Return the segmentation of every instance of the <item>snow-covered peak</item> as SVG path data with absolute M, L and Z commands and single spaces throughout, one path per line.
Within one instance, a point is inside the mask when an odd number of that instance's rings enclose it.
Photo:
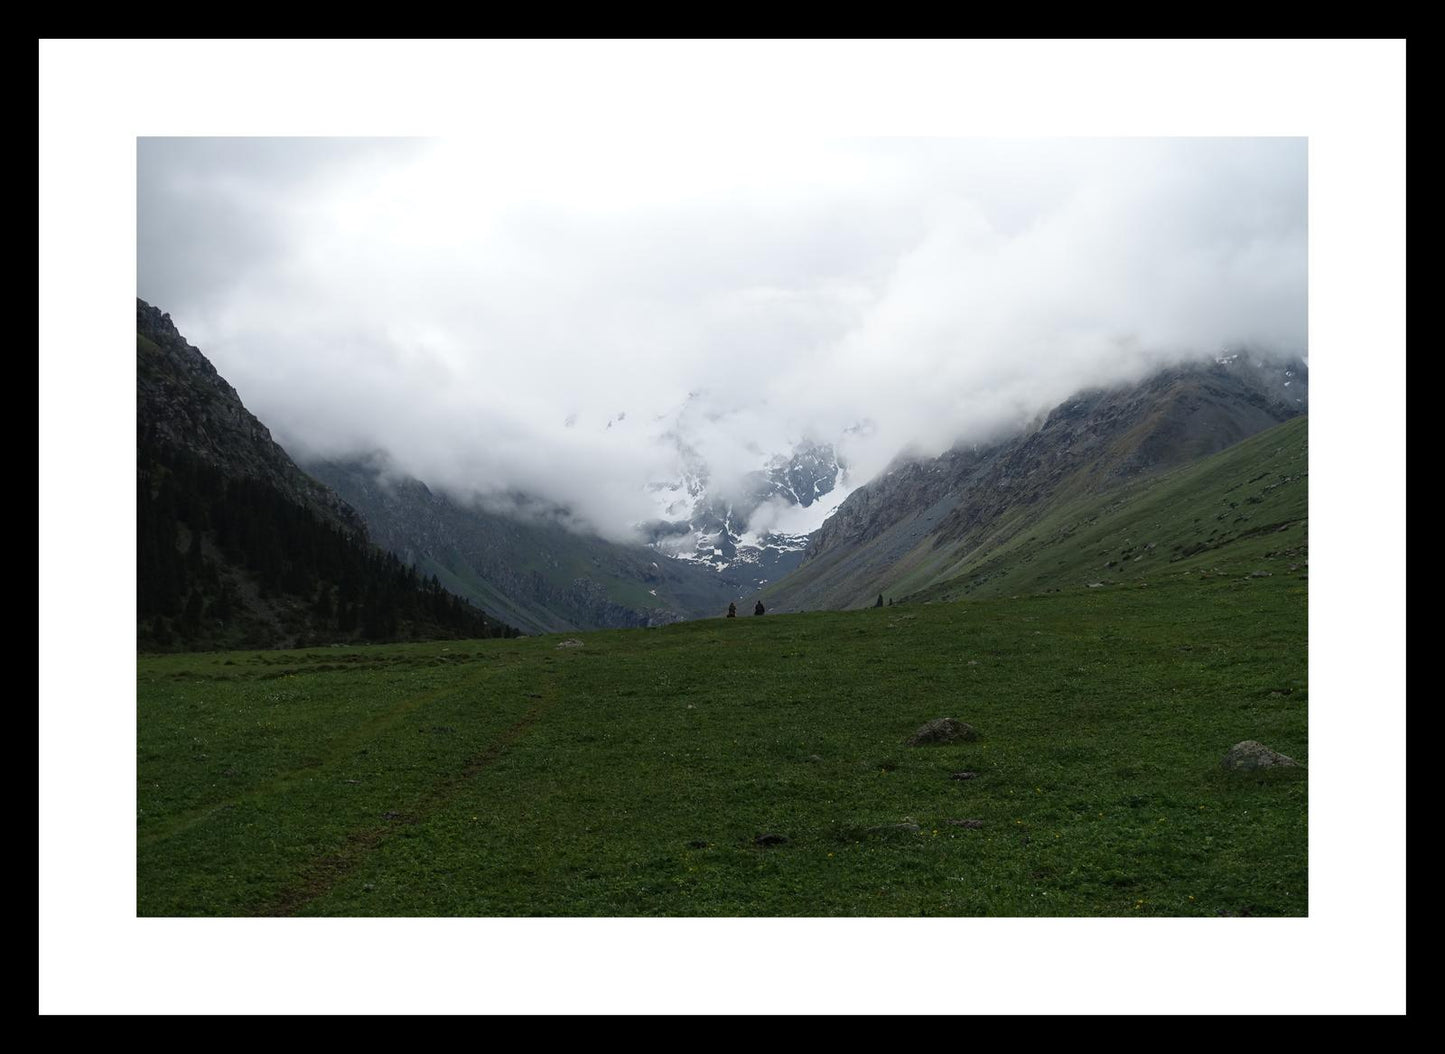
M 720 571 L 748 569 L 748 577 L 761 584 L 763 570 L 776 577 L 800 561 L 809 534 L 818 528 L 849 493 L 846 468 L 840 463 L 832 445 L 804 437 L 784 453 L 756 454 L 755 467 L 738 478 L 718 482 L 703 457 L 674 431 L 668 436 L 677 447 L 679 470 L 674 478 L 652 482 L 646 487 L 658 510 L 658 521 L 646 527 L 650 544 L 672 558 L 703 562 Z

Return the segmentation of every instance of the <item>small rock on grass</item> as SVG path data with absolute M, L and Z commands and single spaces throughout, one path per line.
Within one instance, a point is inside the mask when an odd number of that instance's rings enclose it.
M 961 721 L 944 717 L 931 720 L 919 728 L 907 741 L 907 745 L 914 746 L 975 741 L 978 737 L 976 730 L 971 726 Z
M 1298 766 L 1298 762 L 1287 756 L 1279 753 L 1259 742 L 1250 740 L 1240 742 L 1231 747 L 1222 760 L 1221 765 L 1224 769 L 1231 771 L 1252 771 L 1265 768 Z
M 582 641 L 575 639 L 567 639 L 560 642 L 556 646 L 557 649 L 563 648 L 580 647 L 584 646 Z
M 950 775 L 950 779 L 955 780 L 970 780 L 976 778 L 977 774 L 975 772 L 967 771 L 962 771 L 958 772 L 955 772 Z
M 754 843 L 759 846 L 766 847 L 786 844 L 791 840 L 786 836 L 774 833 L 764 833 L 755 837 Z
M 951 819 L 946 821 L 949 825 L 972 829 L 976 829 L 981 828 L 984 824 L 983 820 L 979 819 Z

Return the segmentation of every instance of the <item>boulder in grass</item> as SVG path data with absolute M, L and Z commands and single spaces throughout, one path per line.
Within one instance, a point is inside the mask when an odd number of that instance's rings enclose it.
M 916 746 L 975 741 L 979 735 L 972 726 L 952 718 L 945 718 L 932 719 L 917 730 L 907 741 L 907 745 Z
M 1225 770 L 1246 772 L 1269 768 L 1297 766 L 1298 762 L 1256 741 L 1251 740 L 1240 742 L 1231 747 L 1222 760 L 1222 766 Z

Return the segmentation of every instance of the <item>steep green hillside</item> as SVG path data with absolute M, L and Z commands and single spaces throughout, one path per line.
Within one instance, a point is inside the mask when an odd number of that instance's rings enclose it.
M 859 611 L 704 620 L 648 629 L 479 642 L 140 658 L 138 665 L 138 913 L 142 915 L 881 915 L 1307 915 L 1307 770 L 1299 766 L 1246 777 L 1221 771 L 1221 758 L 1234 743 L 1254 739 L 1307 764 L 1307 585 L 1299 575 L 1231 575 L 1172 575 L 1110 587 Z M 904 743 L 924 722 L 944 715 L 973 724 L 977 741 L 921 747 Z
M 990 535 L 960 558 L 956 548 L 941 546 L 933 575 L 938 583 L 918 591 L 916 599 L 994 596 L 1078 586 L 1108 588 L 1182 576 L 1241 575 L 1287 575 L 1303 578 L 1308 572 L 1308 419 L 1301 417 L 1253 437 L 1196 464 L 1125 487 L 1108 495 L 1078 500 L 1053 510 L 994 546 Z M 916 578 L 899 582 L 898 592 L 905 595 Z
M 856 592 L 854 606 L 871 606 L 879 593 L 896 601 L 1009 595 L 1091 585 L 1100 588 L 1176 575 L 1228 573 L 1305 574 L 1308 551 L 1308 419 L 1301 416 L 1190 465 L 1128 484 L 1102 494 L 1086 494 L 1055 504 L 1025 504 L 1006 510 L 964 542 L 928 533 L 902 556 L 889 559 L 886 573 L 875 573 Z M 804 566 L 773 590 L 785 597 L 805 596 L 811 582 L 846 572 L 848 562 L 865 567 L 871 548 L 887 540 L 867 540 L 856 550 L 838 550 Z
M 1124 487 L 1188 465 L 1303 414 L 1307 408 L 1307 371 L 1303 364 L 1235 359 L 1168 368 L 1136 384 L 1083 392 L 1060 404 L 1032 429 L 992 444 L 956 446 L 935 459 L 900 461 L 880 477 L 853 492 L 811 538 L 806 557 L 796 571 L 764 590 L 771 609 L 779 611 L 846 608 L 872 605 L 878 594 L 900 596 L 921 590 L 962 573 L 995 551 L 1037 535 L 1036 526 L 1059 510 L 1087 505 Z

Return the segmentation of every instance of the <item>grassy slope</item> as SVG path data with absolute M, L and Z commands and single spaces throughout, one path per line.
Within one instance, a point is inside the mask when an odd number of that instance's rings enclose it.
M 988 542 L 956 558 L 940 582 L 920 592 L 919 599 L 1007 595 L 1075 585 L 1133 583 L 1189 574 L 1286 573 L 1303 570 L 1307 561 L 1308 472 L 1308 418 L 1301 417 L 1259 434 L 1202 461 L 1098 497 L 1080 499 L 1055 508 L 1023 531 L 1001 528 L 993 536 L 1006 538 L 995 545 Z
M 1003 515 L 976 544 L 935 546 L 930 536 L 884 569 L 872 569 L 855 584 L 848 607 L 870 607 L 879 593 L 898 599 L 956 599 L 968 596 L 1005 596 L 1059 588 L 1148 580 L 1164 575 L 1236 570 L 1280 572 L 1307 559 L 1308 418 L 1300 417 L 1243 441 L 1209 458 L 1101 495 L 1069 496 L 1040 510 L 1022 509 Z M 816 568 L 806 564 L 776 588 L 785 590 L 812 577 L 836 575 L 857 553 L 825 555 Z
M 472 572 L 459 560 L 440 561 L 427 555 L 415 561 L 418 573 L 424 576 L 435 576 L 444 589 L 466 598 L 507 624 L 517 626 L 523 633 L 544 632 L 554 627 L 566 628 L 569 624 L 564 619 L 538 605 L 525 606 L 516 603 L 484 579 Z
M 1241 573 L 1163 576 L 1141 584 L 879 610 L 705 620 L 655 629 L 588 633 L 582 647 L 559 647 L 559 638 L 140 658 L 139 662 L 138 910 L 141 915 L 1217 915 L 1301 915 L 1307 913 L 1307 784 L 1300 769 L 1271 779 L 1225 777 L 1217 763 L 1230 744 L 1252 737 L 1307 763 L 1306 585 L 1302 573 L 1253 578 Z M 972 722 L 983 735 L 975 744 L 909 749 L 902 740 L 925 720 L 943 714 Z M 753 842 L 766 831 L 791 839 L 770 849 Z M 949 825 L 948 819 L 981 819 L 978 830 Z

